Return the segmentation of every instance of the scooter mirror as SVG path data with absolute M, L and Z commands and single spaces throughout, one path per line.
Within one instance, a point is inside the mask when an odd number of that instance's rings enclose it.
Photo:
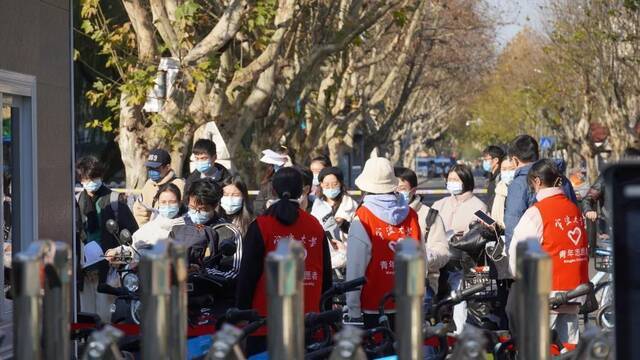
M 109 233 L 115 236 L 117 236 L 119 229 L 119 227 L 116 221 L 112 219 L 108 219 L 106 223 L 106 228 Z
M 132 243 L 132 235 L 128 229 L 124 229 L 120 232 L 119 241 L 121 245 L 123 245 L 130 246 Z

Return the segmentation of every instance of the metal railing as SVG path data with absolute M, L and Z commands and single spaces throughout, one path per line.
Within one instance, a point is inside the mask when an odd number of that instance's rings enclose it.
M 304 308 L 303 304 L 304 294 L 303 284 L 304 276 L 304 266 L 305 250 L 300 242 L 290 238 L 279 239 L 276 250 L 267 254 L 265 266 L 267 285 L 267 301 L 268 305 L 267 326 L 270 336 L 267 336 L 269 359 L 304 359 Z
M 423 248 L 416 239 L 406 238 L 397 243 L 395 258 L 395 272 L 396 318 L 397 342 L 397 352 L 400 359 L 416 360 L 423 359 L 423 312 L 423 304 L 425 292 L 425 258 Z
M 13 320 L 14 336 L 14 356 L 18 359 L 68 359 L 70 355 L 70 340 L 69 336 L 70 318 L 71 253 L 67 243 L 46 240 L 32 242 L 26 250 L 15 254 L 13 261 L 14 316 Z
M 164 240 L 157 243 L 153 248 L 142 253 L 140 266 L 142 314 L 141 319 L 141 329 L 142 341 L 141 345 L 142 359 L 158 359 L 162 358 L 179 359 L 185 359 L 187 352 L 186 344 L 187 336 L 187 293 L 186 289 L 187 271 L 187 256 L 186 247 L 180 243 Z

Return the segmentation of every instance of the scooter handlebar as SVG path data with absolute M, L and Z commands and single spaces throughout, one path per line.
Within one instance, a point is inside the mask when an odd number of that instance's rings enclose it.
M 306 314 L 305 319 L 305 327 L 310 327 L 308 328 L 314 327 L 318 325 L 325 324 L 332 324 L 340 322 L 342 318 L 343 313 L 341 309 L 335 309 L 337 310 L 332 310 L 319 313 L 310 313 Z

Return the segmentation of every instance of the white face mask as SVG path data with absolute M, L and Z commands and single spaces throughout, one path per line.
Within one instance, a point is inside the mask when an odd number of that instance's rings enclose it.
M 502 171 L 500 175 L 501 179 L 505 184 L 510 185 L 510 184 L 513 180 L 515 176 L 515 170 L 504 170 L 506 171 Z
M 447 185 L 447 190 L 453 195 L 458 195 L 462 193 L 463 191 L 463 186 L 461 182 L 453 181 L 448 181 L 446 187 Z
M 220 201 L 220 205 L 224 210 L 227 215 L 232 215 L 238 213 L 242 208 L 243 202 L 243 198 L 239 196 L 223 196 Z

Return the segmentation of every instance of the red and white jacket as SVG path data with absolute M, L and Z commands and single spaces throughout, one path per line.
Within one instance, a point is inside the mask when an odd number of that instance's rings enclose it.
M 536 239 L 541 243 L 542 247 L 550 256 L 552 260 L 552 291 L 565 291 L 570 290 L 581 284 L 589 281 L 588 272 L 588 244 L 584 219 L 580 210 L 572 201 L 565 196 L 562 188 L 547 188 L 539 191 L 536 197 L 538 202 L 527 210 L 514 230 L 514 235 L 509 247 L 509 265 L 512 276 L 516 271 L 516 249 L 519 242 Z

